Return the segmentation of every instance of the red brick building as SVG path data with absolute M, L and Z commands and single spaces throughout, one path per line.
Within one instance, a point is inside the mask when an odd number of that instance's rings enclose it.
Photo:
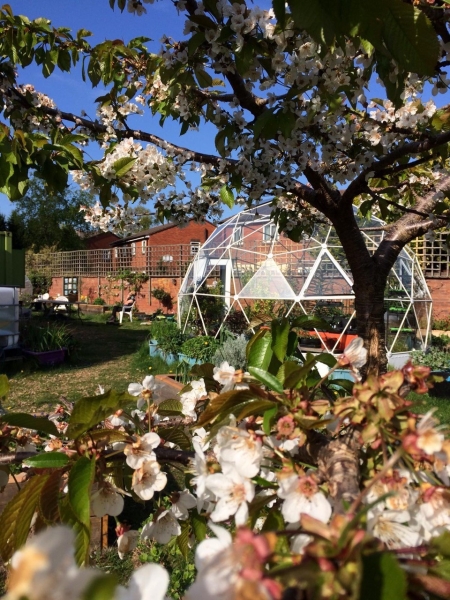
M 137 296 L 137 307 L 140 312 L 151 313 L 161 306 L 152 295 L 153 290 L 160 287 L 170 294 L 175 306 L 179 289 L 186 270 L 197 251 L 215 229 L 215 225 L 208 222 L 198 223 L 192 220 L 183 228 L 174 223 L 159 225 L 124 238 L 120 238 L 113 233 L 100 233 L 87 239 L 87 250 L 32 256 L 33 270 L 41 271 L 52 276 L 52 285 L 49 292 L 52 297 L 60 295 L 68 296 L 73 300 L 85 300 L 90 303 L 100 296 L 109 306 L 122 301 L 127 292 L 127 274 L 142 273 L 148 278 L 139 289 Z

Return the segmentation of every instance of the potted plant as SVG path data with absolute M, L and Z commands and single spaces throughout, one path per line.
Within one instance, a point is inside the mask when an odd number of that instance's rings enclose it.
M 426 366 L 430 368 L 432 374 L 443 378 L 443 381 L 435 382 L 433 387 L 430 391 L 430 396 L 446 397 L 450 397 L 450 353 L 439 348 L 435 348 L 431 347 L 424 351 L 418 350 L 411 351 L 411 359 L 413 363 L 422 366 Z
M 36 359 L 39 364 L 43 366 L 54 366 L 62 363 L 74 345 L 73 336 L 65 324 L 57 323 L 48 323 L 41 325 L 29 322 L 22 333 L 22 352 L 26 355 L 31 356 Z
M 170 321 L 164 320 L 162 321 L 154 321 L 151 326 L 150 331 L 149 350 L 150 356 L 155 356 L 160 355 L 168 362 L 175 362 L 185 337 L 183 333 L 178 328 L 177 324 Z
M 210 336 L 200 336 L 198 337 L 190 338 L 183 343 L 181 349 L 183 354 L 190 359 L 191 359 L 198 363 L 212 362 L 215 354 L 220 345 L 219 341 Z

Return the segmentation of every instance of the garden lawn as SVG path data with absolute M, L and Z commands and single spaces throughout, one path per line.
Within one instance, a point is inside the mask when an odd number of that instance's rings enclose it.
M 95 395 L 100 384 L 106 389 L 113 388 L 119 391 L 126 390 L 130 382 L 142 380 L 145 375 L 151 373 L 151 364 L 148 353 L 143 352 L 143 346 L 148 334 L 148 326 L 140 325 L 140 322 L 125 322 L 121 325 L 106 325 L 106 316 L 97 317 L 83 317 L 83 323 L 76 319 L 69 319 L 65 321 L 72 331 L 76 342 L 76 348 L 68 361 L 59 367 L 38 367 L 32 359 L 26 359 L 22 362 L 7 363 L 1 372 L 8 374 L 10 385 L 10 393 L 3 403 L 5 409 L 15 411 L 49 411 L 58 401 L 61 396 L 72 402 L 82 397 Z

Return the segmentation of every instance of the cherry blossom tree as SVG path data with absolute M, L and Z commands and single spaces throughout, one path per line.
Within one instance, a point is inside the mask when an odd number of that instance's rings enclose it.
M 55 191 L 65 188 L 69 174 L 83 189 L 99 195 L 100 203 L 87 213 L 91 222 L 104 228 L 136 226 L 134 206 L 152 200 L 160 219 L 215 218 L 220 212 L 220 205 L 251 204 L 270 197 L 279 229 L 296 241 L 320 219 L 333 223 L 353 274 L 358 329 L 369 350 L 367 370 L 375 374 L 386 368 L 383 297 L 388 275 L 402 247 L 416 237 L 448 225 L 448 131 L 449 106 L 436 104 L 434 97 L 447 92 L 449 56 L 448 8 L 446 0 L 384 0 L 375 3 L 339 0 L 290 1 L 274 0 L 272 8 L 264 10 L 244 2 L 179 0 L 173 2 L 174 15 L 184 20 L 184 39 L 164 38 L 159 53 L 149 52 L 145 36 L 127 42 L 109 40 L 90 47 L 86 29 L 73 34 L 66 28 L 56 29 L 44 18 L 33 21 L 13 15 L 8 5 L 0 11 L 1 84 L 2 104 L 0 189 L 16 199 L 25 192 L 30 171 L 35 171 Z M 70 106 L 56 106 L 52 99 L 18 79 L 16 66 L 41 65 L 44 78 L 58 69 L 68 71 L 81 60 L 86 85 L 103 84 L 109 91 L 98 99 L 96 119 L 71 112 Z M 195 128 L 214 127 L 216 153 L 199 152 L 151 133 L 151 122 L 136 129 L 134 116 L 151 114 L 180 123 L 180 136 Z M 377 212 L 388 222 L 378 248 L 368 248 L 353 209 L 356 204 L 362 216 Z M 144 20 L 152 15 L 148 0 L 110 0 L 111 7 L 136 13 Z M 95 141 L 105 150 L 102 160 L 91 160 L 84 151 L 86 143 Z M 188 170 L 197 171 L 198 186 L 185 176 Z M 381 98 L 372 97 L 375 83 L 382 87 Z

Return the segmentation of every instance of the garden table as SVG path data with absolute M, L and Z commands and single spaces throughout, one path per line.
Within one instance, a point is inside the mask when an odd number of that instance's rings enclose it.
M 36 306 L 41 305 L 43 309 L 45 317 L 46 316 L 61 314 L 64 314 L 60 307 L 63 307 L 67 310 L 63 311 L 69 316 L 74 313 L 75 313 L 81 321 L 81 315 L 80 302 L 76 301 L 71 301 L 47 299 L 37 299 L 33 300 L 32 304 Z

